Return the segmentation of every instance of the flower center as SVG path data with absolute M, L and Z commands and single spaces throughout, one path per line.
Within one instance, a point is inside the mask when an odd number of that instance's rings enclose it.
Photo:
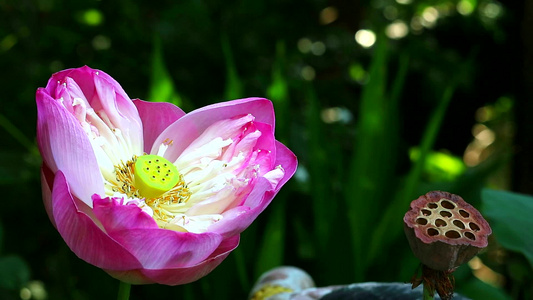
M 191 196 L 191 192 L 175 165 L 161 156 L 155 155 L 143 155 L 138 157 L 134 156 L 132 159 L 115 166 L 114 173 L 114 178 L 107 178 L 110 195 L 113 193 L 120 193 L 125 195 L 130 198 L 135 198 L 144 199 L 144 203 L 152 209 L 154 218 L 160 227 L 165 227 L 167 223 L 176 217 L 176 214 L 180 212 Z
M 180 181 L 180 174 L 175 166 L 163 157 L 155 155 L 145 155 L 138 157 L 134 165 L 134 186 L 138 189 L 140 197 L 149 198 L 156 198 L 173 188 Z

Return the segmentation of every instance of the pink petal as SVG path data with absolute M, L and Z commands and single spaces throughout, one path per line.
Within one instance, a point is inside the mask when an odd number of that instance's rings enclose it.
M 113 204 L 106 207 L 95 202 L 96 208 L 95 213 L 110 236 L 117 241 L 132 253 L 142 264 L 144 268 L 154 269 L 165 268 L 178 268 L 185 267 L 197 264 L 208 257 L 219 245 L 222 241 L 222 237 L 215 233 L 205 233 L 199 234 L 184 232 L 178 232 L 157 227 L 154 221 L 147 220 L 151 218 L 139 208 L 135 209 L 132 205 L 117 205 Z
M 144 149 L 144 152 L 149 153 L 152 148 L 153 143 L 160 134 L 171 124 L 186 114 L 178 107 L 170 103 L 162 102 L 149 102 L 136 99 L 133 102 L 137 108 L 141 119 L 143 123 Z
M 84 67 L 64 70 L 53 74 L 47 85 L 46 90 L 51 97 L 58 99 L 66 94 L 71 92 L 80 97 L 80 90 L 84 97 L 92 108 L 96 111 L 104 110 L 106 114 L 113 126 L 120 129 L 123 135 L 128 137 L 134 146 L 142 145 L 142 125 L 136 108 L 119 83 L 106 73 L 102 71 L 83 66 Z M 71 88 L 73 91 L 67 91 L 59 86 L 65 82 L 75 82 L 75 85 L 70 84 L 67 90 Z M 63 98 L 71 102 L 69 98 Z
M 198 234 L 160 229 L 152 218 L 135 205 L 121 205 L 117 200 L 109 198 L 101 198 L 95 194 L 94 198 L 94 214 L 101 222 L 107 233 L 137 257 L 141 262 L 144 268 L 156 269 L 161 268 L 172 268 L 185 267 L 196 264 L 207 258 L 221 243 L 222 237 L 214 233 L 206 233 Z
M 54 179 L 54 175 L 47 166 L 43 164 L 41 168 L 41 186 L 43 197 L 43 202 L 47 213 L 54 227 L 57 228 L 53 215 L 52 200 L 52 188 Z
M 220 234 L 225 237 L 236 235 L 242 232 L 249 226 L 271 201 L 274 195 L 274 191 L 267 191 L 272 188 L 270 182 L 264 178 L 258 178 L 254 188 L 249 195 L 244 205 L 230 209 L 222 214 L 223 218 L 219 221 L 211 225 L 208 229 L 209 232 L 214 232 Z
M 281 143 L 276 141 L 276 150 L 277 156 L 275 166 L 281 165 L 285 171 L 285 175 L 278 183 L 275 189 L 273 189 L 270 181 L 262 177 L 258 178 L 253 190 L 248 196 L 243 205 L 231 209 L 223 213 L 223 218 L 209 227 L 208 231 L 218 233 L 225 237 L 236 235 L 245 230 L 270 203 L 274 197 L 281 188 L 292 176 L 296 170 L 297 164 L 296 156 L 286 147 Z
M 134 284 L 147 284 L 156 283 L 168 285 L 180 285 L 193 282 L 207 275 L 221 263 L 229 254 L 233 250 L 239 245 L 239 236 L 237 235 L 224 240 L 216 250 L 205 260 L 193 266 L 182 268 L 148 269 L 140 269 L 128 271 L 123 271 L 105 270 L 113 277 L 122 281 Z
M 245 116 L 236 117 L 229 119 L 221 120 L 213 123 L 207 128 L 181 153 L 180 157 L 184 157 L 210 142 L 214 139 L 218 137 L 222 138 L 223 140 L 232 139 L 240 136 L 243 134 L 244 128 L 243 127 L 253 121 L 253 116 L 249 115 L 243 115 Z
M 59 232 L 69 247 L 77 256 L 91 264 L 103 269 L 122 270 L 136 269 L 141 267 L 140 262 L 129 252 L 100 229 L 90 217 L 84 212 L 80 210 L 71 193 L 65 176 L 62 171 L 58 171 L 55 176 L 52 193 L 52 206 L 53 216 Z M 79 205 L 84 205 L 81 201 Z
M 108 234 L 117 231 L 132 229 L 147 228 L 155 229 L 159 228 L 154 219 L 143 211 L 140 207 L 134 204 L 128 205 L 122 205 L 119 201 L 123 199 L 103 198 L 96 194 L 93 197 L 93 210 L 94 214 L 102 224 Z
M 173 145 L 168 148 L 165 157 L 171 161 L 175 161 L 183 151 L 187 147 L 206 130 L 209 126 L 218 121 L 226 119 L 231 119 L 235 117 L 250 114 L 254 116 L 256 121 L 269 124 L 274 125 L 274 113 L 271 101 L 261 98 L 249 98 L 224 102 L 208 106 L 192 111 L 172 124 L 165 130 L 161 134 L 155 141 L 151 153 L 157 153 L 160 144 L 167 139 L 174 141 Z
M 276 191 L 277 191 L 293 176 L 296 171 L 298 163 L 297 158 L 291 150 L 284 145 L 278 141 L 276 141 L 276 161 L 274 167 L 279 165 L 283 167 L 285 174 L 283 178 L 279 182 L 277 186 Z
M 207 232 L 200 234 L 185 232 L 180 232 L 164 229 L 148 229 L 150 228 L 136 229 L 130 229 L 110 232 L 109 234 L 137 257 L 141 262 L 144 268 L 150 269 L 173 268 L 179 268 L 192 266 L 199 263 L 210 255 L 220 244 L 223 238 L 219 234 Z
M 117 82 L 105 73 L 94 69 L 94 75 L 93 75 L 96 92 L 92 100 L 88 98 L 91 105 L 96 111 L 103 109 L 109 118 L 112 124 L 121 130 L 123 135 L 129 137 L 132 145 L 142 145 L 143 141 L 142 132 L 142 123 L 136 107 Z
M 37 137 L 40 150 L 44 162 L 50 169 L 54 173 L 61 170 L 69 180 L 69 184 L 73 194 L 90 206 L 92 205 L 91 201 L 91 197 L 93 193 L 104 194 L 103 182 L 93 149 L 85 133 L 78 122 L 73 115 L 68 112 L 60 103 L 49 96 L 44 89 L 40 88 L 37 92 L 36 98 L 38 114 L 37 127 Z

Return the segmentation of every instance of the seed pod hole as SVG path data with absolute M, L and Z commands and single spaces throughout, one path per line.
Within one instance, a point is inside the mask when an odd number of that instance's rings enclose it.
M 427 231 L 428 235 L 431 236 L 435 236 L 439 234 L 439 231 L 437 229 L 433 228 L 428 228 Z
M 462 210 L 459 210 L 460 215 L 464 217 L 464 218 L 468 218 L 470 215 L 467 211 L 460 209 Z
M 455 220 L 454 219 L 453 224 L 456 226 L 462 229 L 465 229 L 465 227 L 464 223 L 459 220 Z
M 461 236 L 459 232 L 452 230 L 448 231 L 445 234 L 446 237 L 454 239 L 460 238 Z
M 431 215 L 431 211 L 430 211 L 426 209 L 422 209 L 421 211 L 424 216 L 428 216 Z
M 464 233 L 465 237 L 466 237 L 471 240 L 476 240 L 476 238 L 474 234 L 470 232 L 466 232 Z
M 433 203 L 429 203 L 427 204 L 428 208 L 433 209 L 437 208 L 438 206 L 437 204 L 432 202 Z
M 441 202 L 441 206 L 448 209 L 454 209 L 455 207 L 456 206 L 452 203 L 448 201 L 444 200 Z
M 441 216 L 450 218 L 452 215 L 453 214 L 448 211 L 443 211 L 445 210 L 441 211 L 440 210 L 440 214 Z
M 438 227 L 442 227 L 447 226 L 447 224 L 444 220 L 440 219 L 436 219 L 435 221 L 435 225 Z
M 479 231 L 480 229 L 480 228 L 476 223 L 472 222 L 470 222 L 469 225 L 470 229 L 474 230 L 475 231 Z
M 426 225 L 428 223 L 427 219 L 423 218 L 417 218 L 416 221 L 416 223 L 422 225 Z

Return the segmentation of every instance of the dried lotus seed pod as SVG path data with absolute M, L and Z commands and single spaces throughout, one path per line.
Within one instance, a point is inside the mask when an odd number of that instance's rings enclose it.
M 416 257 L 425 265 L 435 270 L 446 271 L 453 270 L 473 257 L 488 244 L 488 237 L 492 232 L 488 223 L 474 207 L 464 201 L 460 196 L 440 191 L 432 191 L 411 202 L 411 209 L 404 215 L 404 229 L 411 248 Z

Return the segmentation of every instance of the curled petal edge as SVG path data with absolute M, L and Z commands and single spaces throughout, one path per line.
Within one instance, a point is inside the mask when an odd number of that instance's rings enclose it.
M 238 246 L 240 237 L 238 235 L 225 239 L 211 256 L 199 263 L 190 267 L 182 268 L 152 269 L 138 269 L 123 271 L 105 269 L 106 272 L 113 277 L 119 280 L 133 284 L 149 284 L 156 283 L 174 286 L 193 282 L 207 275 L 213 270 Z
M 60 170 L 55 175 L 52 191 L 52 212 L 58 231 L 69 247 L 79 258 L 102 269 L 128 270 L 142 267 L 141 263 L 128 251 L 103 231 L 87 213 L 83 211 L 78 205 L 86 205 L 80 201 L 76 201 L 71 192 L 65 176 Z M 90 208 L 86 207 L 85 211 L 90 211 Z
M 180 268 L 195 265 L 209 257 L 219 246 L 222 241 L 222 236 L 216 233 L 207 232 L 201 233 L 180 232 L 159 228 L 153 218 L 136 205 L 124 205 L 119 202 L 123 199 L 102 198 L 96 195 L 92 197 L 94 202 L 94 214 L 100 221 L 108 235 L 119 243 L 139 260 L 145 269 Z

